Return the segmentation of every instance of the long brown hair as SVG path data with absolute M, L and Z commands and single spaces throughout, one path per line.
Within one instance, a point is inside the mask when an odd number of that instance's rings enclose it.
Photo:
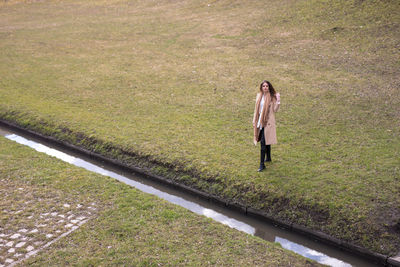
M 260 85 L 260 92 L 263 93 L 262 86 L 265 83 L 267 83 L 269 88 L 270 96 L 271 94 L 271 99 L 276 99 L 276 92 L 274 88 L 270 82 L 266 80 L 264 80 Z

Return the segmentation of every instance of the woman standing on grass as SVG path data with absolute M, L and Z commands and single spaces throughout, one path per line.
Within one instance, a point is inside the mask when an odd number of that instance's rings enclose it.
M 261 145 L 261 153 L 259 172 L 265 169 L 264 161 L 271 161 L 271 144 L 277 144 L 275 117 L 275 112 L 277 112 L 280 106 L 280 94 L 276 92 L 272 85 L 269 81 L 264 80 L 260 85 L 260 92 L 257 94 L 255 108 L 253 119 L 254 137 L 254 146 L 260 141 Z

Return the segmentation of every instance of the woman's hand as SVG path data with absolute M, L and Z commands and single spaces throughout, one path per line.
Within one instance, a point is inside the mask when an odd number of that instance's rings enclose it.
M 276 93 L 277 102 L 280 103 L 280 93 Z

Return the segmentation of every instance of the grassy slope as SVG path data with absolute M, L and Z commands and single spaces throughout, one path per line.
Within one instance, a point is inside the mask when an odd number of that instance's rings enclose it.
M 88 137 L 81 143 L 100 152 L 120 158 L 120 151 L 109 151 L 111 145 L 161 164 L 152 171 L 168 175 L 165 165 L 194 175 L 173 178 L 197 188 L 265 210 L 277 217 L 302 224 L 383 253 L 397 253 L 400 246 L 399 228 L 400 220 L 399 154 L 400 140 L 399 39 L 399 1 L 245 1 L 214 1 L 207 4 L 201 0 L 149 2 L 121 1 L 80 1 L 13 4 L 2 4 L 0 11 L 0 116 L 76 143 L 80 142 L 79 137 Z M 259 149 L 251 146 L 251 117 L 258 83 L 265 78 L 270 79 L 282 96 L 282 109 L 277 117 L 279 145 L 272 147 L 273 162 L 263 174 L 256 173 Z M 62 128 L 68 128 L 79 135 L 63 135 Z M 104 141 L 103 146 L 94 144 L 90 138 Z
M 33 222 L 28 216 L 52 211 L 57 204 L 51 202 L 87 204 L 93 202 L 97 203 L 98 214 L 74 233 L 58 241 L 35 257 L 30 258 L 25 264 L 30 266 L 101 265 L 134 265 L 141 266 L 178 265 L 207 265 L 230 266 L 234 265 L 269 266 L 318 266 L 316 263 L 284 250 L 279 246 L 235 230 L 157 198 L 140 192 L 111 178 L 107 178 L 70 165 L 48 156 L 0 137 L 0 160 L 1 190 L 7 192 L 2 199 L 1 205 L 11 212 L 21 209 L 20 204 L 24 205 L 31 194 L 46 200 L 44 205 L 39 206 L 34 203 L 14 217 L 2 212 L 0 217 L 4 234 L 10 230 L 25 228 Z M 23 189 L 24 195 L 17 189 Z

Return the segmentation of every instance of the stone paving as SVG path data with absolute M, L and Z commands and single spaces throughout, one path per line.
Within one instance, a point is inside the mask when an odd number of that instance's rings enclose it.
M 61 212 L 44 213 L 39 215 L 41 222 L 34 227 L 26 229 L 24 228 L 20 229 L 16 232 L 11 232 L 6 229 L 0 228 L 0 266 L 5 266 L 29 257 L 37 253 L 41 249 L 46 247 L 52 243 L 57 238 L 76 229 L 90 218 L 92 214 L 92 210 L 97 209 L 93 206 L 85 206 L 81 205 L 76 207 L 77 208 L 76 212 L 71 210 L 65 213 Z M 69 206 L 69 204 L 63 204 Z
M 74 231 L 86 222 L 97 213 L 97 206 L 95 202 L 84 203 L 86 202 L 59 192 L 49 191 L 33 187 L 25 187 L 13 188 L 14 183 L 6 180 L 0 180 L 0 194 L 2 198 L 0 207 L 2 210 L 0 214 L 0 267 L 7 266 L 13 266 L 25 259 L 37 253 L 41 250 L 47 247 L 59 239 Z

